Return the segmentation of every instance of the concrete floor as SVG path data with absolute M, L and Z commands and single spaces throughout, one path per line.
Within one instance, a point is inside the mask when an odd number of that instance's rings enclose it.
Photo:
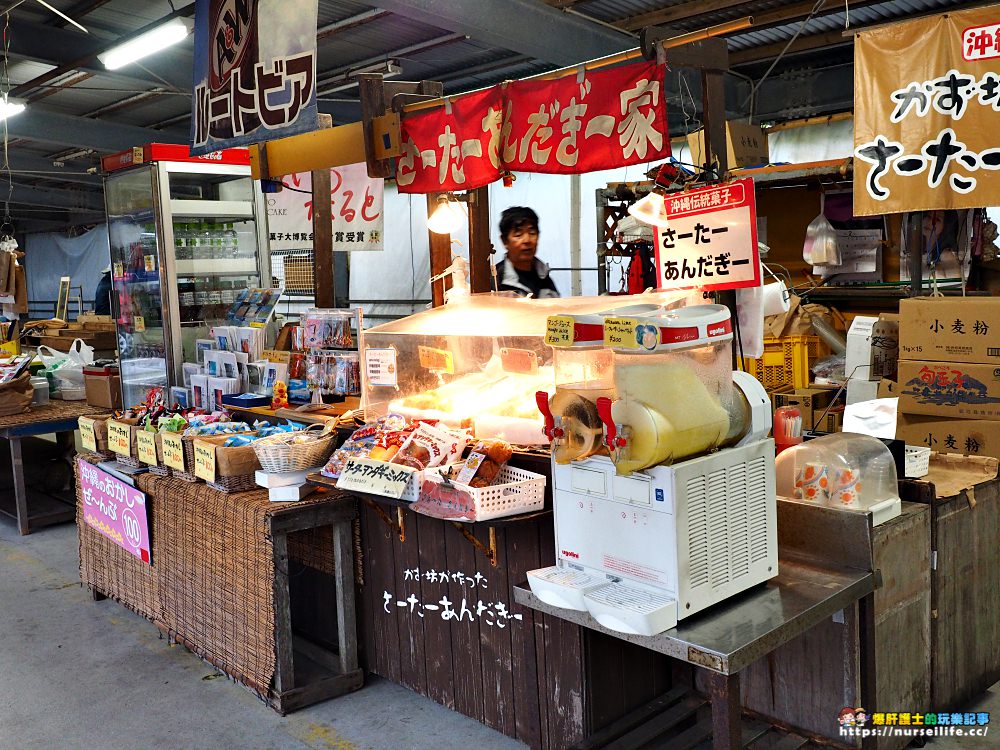
M 172 750 L 214 750 L 218 748 L 372 750 L 514 750 L 525 746 L 401 687 L 372 676 L 362 691 L 283 717 L 180 646 L 170 646 L 153 625 L 110 600 L 95 603 L 79 582 L 76 526 L 69 524 L 45 529 L 20 538 L 11 519 L 0 517 L 0 750 L 133 750 L 138 747 Z M 1000 725 L 986 738 L 942 738 L 928 745 L 935 750 L 965 750 L 1000 747 Z M 933 707 L 990 712 L 1000 722 L 1000 684 L 970 707 Z M 0 449 L 0 485 L 10 474 Z M 904 706 L 885 710 L 918 710 L 926 707 Z M 53 465 L 32 461 L 30 469 Z
M 69 524 L 40 530 L 26 537 L 19 537 L 12 521 L 3 516 L 0 527 L 0 750 L 133 750 L 140 747 L 174 750 L 263 749 L 382 750 L 514 750 L 525 746 L 397 685 L 373 677 L 361 691 L 282 717 L 183 648 L 169 645 L 153 625 L 112 601 L 94 602 L 79 583 L 76 527 Z

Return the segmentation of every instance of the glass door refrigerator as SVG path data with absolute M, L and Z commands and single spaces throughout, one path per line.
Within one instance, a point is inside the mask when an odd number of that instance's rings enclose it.
M 113 287 L 112 308 L 117 324 L 123 404 L 129 406 L 143 402 L 150 387 L 183 385 L 183 362 L 198 362 L 197 340 L 210 338 L 211 327 L 225 323 L 226 313 L 242 289 L 271 286 L 265 206 L 258 182 L 252 179 L 247 149 L 229 149 L 200 157 L 189 157 L 187 146 L 151 144 L 104 158 L 105 194 L 110 240 Z

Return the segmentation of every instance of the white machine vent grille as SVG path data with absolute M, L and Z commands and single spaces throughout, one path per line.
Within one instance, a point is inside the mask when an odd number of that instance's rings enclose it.
M 720 469 L 707 475 L 708 485 L 707 491 L 708 501 L 709 548 L 710 579 L 713 587 L 725 585 L 731 579 L 729 561 L 729 545 L 730 539 L 728 517 L 728 498 L 729 490 L 726 469 Z
M 747 479 L 746 484 L 748 495 L 750 555 L 751 561 L 755 563 L 767 558 L 769 553 L 768 544 L 768 522 L 767 464 L 765 458 L 761 457 L 747 463 Z
M 734 579 L 748 574 L 750 566 L 748 528 L 748 501 L 747 467 L 745 463 L 729 468 L 728 484 L 729 550 L 731 574 Z
M 686 498 L 689 523 L 689 548 L 690 586 L 695 587 L 705 585 L 709 582 L 708 530 L 707 489 L 706 476 L 698 476 L 690 479 L 686 486 Z

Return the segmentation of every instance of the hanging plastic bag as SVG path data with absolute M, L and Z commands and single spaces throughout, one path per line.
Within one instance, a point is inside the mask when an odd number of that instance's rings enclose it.
M 94 348 L 85 343 L 81 338 L 76 338 L 67 353 L 67 357 L 72 361 L 82 366 L 88 366 L 94 364 Z
M 808 225 L 803 248 L 803 260 L 810 265 L 829 266 L 839 266 L 842 262 L 836 235 L 836 231 L 822 212 Z

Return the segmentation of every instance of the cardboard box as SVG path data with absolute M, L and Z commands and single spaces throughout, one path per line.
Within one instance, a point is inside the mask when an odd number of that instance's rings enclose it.
M 899 414 L 897 418 L 897 439 L 904 440 L 906 444 L 929 447 L 937 452 L 987 456 L 1000 458 L 1000 421 L 968 419 L 946 419 L 935 417 Z
M 879 381 L 865 380 L 854 378 L 848 380 L 846 405 L 851 405 L 859 402 L 872 400 L 878 397 L 878 391 Z
M 899 412 L 906 414 L 919 414 L 952 418 L 1000 420 L 1000 364 L 975 364 L 900 360 L 899 375 Z
M 769 164 L 768 137 L 761 127 L 741 121 L 728 121 L 727 126 L 727 160 L 729 169 Z M 688 134 L 687 139 L 692 163 L 699 165 L 705 161 L 704 129 Z
M 841 432 L 843 427 L 844 407 L 838 406 L 826 413 L 825 418 L 820 418 L 822 413 L 815 414 L 815 417 L 817 421 L 813 429 L 818 432 L 830 433 Z
M 814 429 L 814 421 L 822 416 L 823 412 L 830 404 L 836 391 L 832 389 L 799 389 L 778 392 L 773 395 L 774 409 L 784 406 L 791 406 L 798 407 L 802 413 L 804 429 Z
M 883 378 L 878 385 L 877 394 L 877 398 L 891 398 L 898 397 L 899 393 L 899 387 L 896 382 L 887 378 Z
M 895 378 L 899 359 L 899 316 L 894 314 L 884 314 L 877 317 L 863 316 L 855 316 L 847 335 L 846 364 L 846 373 L 849 378 L 856 379 L 877 380 L 883 377 Z
M 114 410 L 120 410 L 122 406 L 121 381 L 117 372 L 105 375 L 90 374 L 85 371 L 84 375 L 86 400 L 89 405 Z
M 1000 297 L 941 297 L 905 299 L 900 302 L 899 357 L 908 360 L 972 363 L 1000 363 Z

